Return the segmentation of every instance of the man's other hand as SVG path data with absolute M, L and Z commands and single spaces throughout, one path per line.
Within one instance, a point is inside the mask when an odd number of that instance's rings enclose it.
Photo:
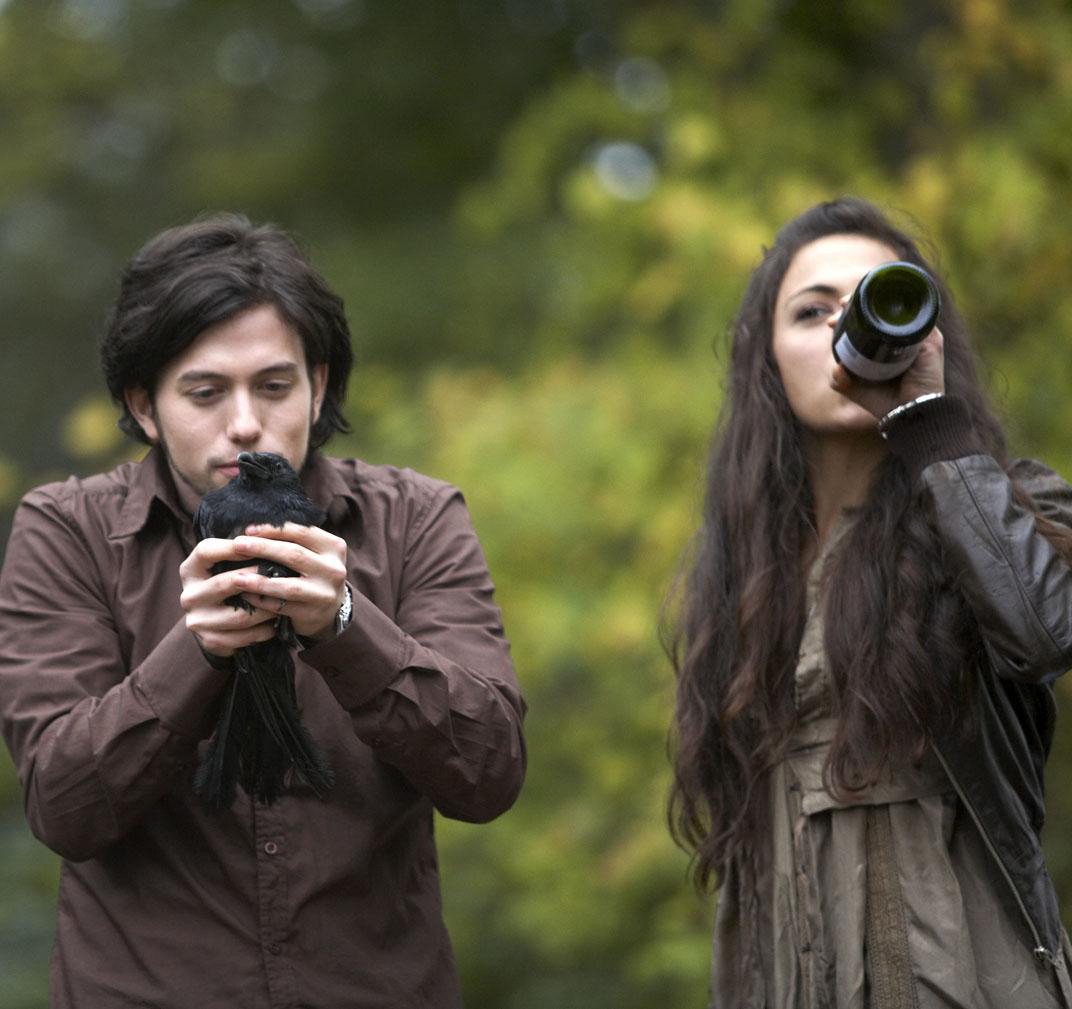
M 346 541 L 322 529 L 288 522 L 281 528 L 265 525 L 249 526 L 246 534 L 235 538 L 234 543 L 239 556 L 278 563 L 296 572 L 296 577 L 271 578 L 258 573 L 254 566 L 235 572 L 235 583 L 255 608 L 289 616 L 297 635 L 309 638 L 328 638 L 334 633 L 334 622 L 345 597 L 346 573 Z

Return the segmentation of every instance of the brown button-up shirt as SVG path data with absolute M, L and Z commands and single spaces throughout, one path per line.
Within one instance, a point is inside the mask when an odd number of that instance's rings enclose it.
M 192 773 L 211 728 L 226 675 L 208 664 L 183 622 L 178 567 L 195 544 L 189 515 L 181 508 L 163 454 L 153 449 L 144 460 L 92 478 L 47 485 L 28 494 L 17 512 L 0 581 L 0 726 L 20 772 L 29 822 L 36 836 L 64 858 L 51 982 L 53 1007 L 202 1009 L 460 1006 L 456 966 L 442 919 L 432 809 L 451 817 L 483 822 L 508 809 L 520 789 L 525 767 L 521 698 L 486 564 L 461 496 L 453 487 L 409 471 L 314 455 L 304 475 L 307 493 L 328 512 L 327 528 L 346 540 L 355 614 L 344 634 L 298 653 L 296 685 L 304 721 L 336 770 L 337 783 L 324 799 L 295 783 L 274 806 L 255 805 L 244 793 L 222 814 L 207 813 L 191 790 Z

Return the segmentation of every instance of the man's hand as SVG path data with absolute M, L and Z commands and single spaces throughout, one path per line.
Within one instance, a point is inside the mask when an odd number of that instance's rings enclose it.
M 275 620 L 282 613 L 289 617 L 296 633 L 309 638 L 328 637 L 334 628 L 334 621 L 345 596 L 346 566 L 346 541 L 319 528 L 288 523 L 283 527 L 249 526 L 246 534 L 233 539 L 205 539 L 199 543 L 180 567 L 183 589 L 180 602 L 186 613 L 186 624 L 206 653 L 229 658 L 236 649 L 273 638 Z M 255 561 L 263 559 L 281 564 L 298 573 L 296 577 L 271 578 L 257 573 L 256 565 L 212 574 L 212 567 L 222 561 Z M 253 607 L 252 612 L 232 606 L 227 600 L 239 594 Z
M 179 601 L 186 614 L 186 626 L 194 635 L 203 651 L 216 657 L 229 658 L 236 649 L 271 639 L 274 635 L 275 612 L 254 605 L 251 612 L 224 601 L 242 593 L 243 587 L 237 577 L 246 571 L 231 570 L 213 574 L 212 567 L 220 562 L 248 560 L 248 555 L 238 551 L 235 540 L 210 538 L 201 540 L 179 568 L 183 588 Z
M 839 363 L 833 361 L 830 384 L 833 389 L 863 407 L 880 420 L 896 407 L 930 393 L 945 393 L 943 334 L 935 327 L 921 343 L 917 357 L 907 371 L 891 381 L 876 384 L 859 381 Z M 826 322 L 832 331 L 836 326 L 840 313 L 831 316 Z M 843 298 L 843 307 L 849 298 Z
M 329 637 L 333 632 L 335 618 L 345 598 L 346 568 L 346 541 L 319 528 L 288 522 L 281 528 L 268 525 L 247 526 L 247 535 L 236 537 L 233 542 L 238 557 L 273 561 L 296 571 L 297 577 L 270 578 L 259 574 L 254 566 L 234 572 L 234 585 L 259 612 L 269 612 L 273 616 L 283 613 L 290 618 L 296 633 L 302 637 L 317 638 Z

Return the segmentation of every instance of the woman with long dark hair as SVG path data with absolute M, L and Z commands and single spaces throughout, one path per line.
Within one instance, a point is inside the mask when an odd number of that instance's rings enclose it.
M 896 380 L 869 386 L 852 377 L 831 355 L 832 330 L 844 301 L 873 266 L 900 259 L 936 273 L 910 238 L 865 200 L 841 199 L 813 207 L 785 226 L 753 274 L 736 320 L 726 395 L 710 461 L 702 528 L 689 557 L 671 648 L 678 678 L 670 817 L 676 838 L 694 851 L 697 885 L 720 888 L 714 935 L 712 1006 L 716 1009 L 1072 1009 L 1068 943 L 1038 842 L 1044 813 L 1042 771 L 1054 729 L 1054 680 L 1072 664 L 1072 489 L 1040 463 L 1009 460 L 1002 431 L 981 390 L 963 323 L 940 279 L 941 314 L 911 368 Z

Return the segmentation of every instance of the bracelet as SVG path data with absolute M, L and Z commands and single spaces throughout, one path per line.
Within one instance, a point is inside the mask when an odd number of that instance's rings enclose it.
M 889 425 L 899 417 L 923 403 L 940 398 L 945 394 L 940 392 L 933 392 L 922 395 L 895 407 L 879 420 L 879 430 L 882 437 L 886 438 Z

